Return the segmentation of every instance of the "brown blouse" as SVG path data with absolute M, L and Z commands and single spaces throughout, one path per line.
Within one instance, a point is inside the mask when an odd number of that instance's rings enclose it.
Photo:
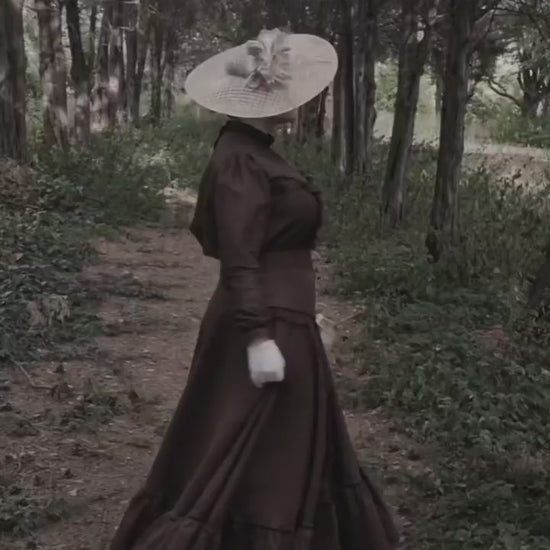
M 223 127 L 201 182 L 197 206 L 190 229 L 202 246 L 204 254 L 221 260 L 221 274 L 218 294 L 225 293 L 236 323 L 246 333 L 248 340 L 267 336 L 270 319 L 269 307 L 283 308 L 313 315 L 314 311 L 315 279 L 311 262 L 311 254 L 321 222 L 322 207 L 319 193 L 308 180 L 271 148 L 274 138 L 242 122 L 232 120 Z

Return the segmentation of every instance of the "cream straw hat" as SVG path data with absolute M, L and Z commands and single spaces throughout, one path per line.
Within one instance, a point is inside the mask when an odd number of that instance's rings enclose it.
M 329 42 L 317 36 L 305 34 L 288 34 L 275 29 L 262 31 L 257 39 L 227 50 L 212 57 L 194 69 L 189 75 L 185 84 L 186 93 L 200 105 L 212 111 L 240 118 L 261 118 L 279 115 L 290 111 L 304 104 L 319 94 L 334 78 L 338 64 L 337 52 Z

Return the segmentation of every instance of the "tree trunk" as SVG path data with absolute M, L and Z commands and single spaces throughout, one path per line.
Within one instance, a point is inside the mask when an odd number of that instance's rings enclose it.
M 40 74 L 43 88 L 44 108 L 44 128 L 46 144 L 50 146 L 57 145 L 63 148 L 68 148 L 70 143 L 69 134 L 69 124 L 67 106 L 67 76 L 65 55 L 62 42 L 61 25 L 61 15 L 57 3 L 52 0 L 35 0 L 35 8 L 38 15 L 40 59 Z
M 131 100 L 131 106 L 132 120 L 137 123 L 140 117 L 140 105 L 142 85 L 151 35 L 151 21 L 147 1 L 143 0 L 140 4 L 138 19 L 137 54 L 136 68 L 134 88 Z
M 341 73 L 341 69 L 339 68 L 332 86 L 332 125 L 331 148 L 331 156 L 333 164 L 341 166 L 342 140 L 342 94 Z
M 318 101 L 318 105 L 316 117 L 316 127 L 315 134 L 320 143 L 324 139 L 325 135 L 325 124 L 327 112 L 327 105 L 326 105 L 329 92 L 329 88 L 327 86 L 320 95 Z
M 341 97 L 343 106 L 342 127 L 343 137 L 342 141 L 343 151 L 343 168 L 346 174 L 350 175 L 355 171 L 356 147 L 356 136 L 355 97 L 354 56 L 352 19 L 351 7 L 348 0 L 341 0 L 343 9 L 343 34 L 340 38 L 339 42 L 340 46 L 341 85 L 342 93 Z
M 377 115 L 376 110 L 376 80 L 375 76 L 376 54 L 375 50 L 377 37 L 378 17 L 378 0 L 362 0 L 359 4 L 358 18 L 360 23 L 360 33 L 358 59 L 358 76 L 356 98 L 357 104 L 356 117 L 358 122 L 357 127 L 357 168 L 360 173 L 367 176 L 370 174 L 372 158 L 372 150 L 374 139 L 374 127 Z
M 96 54 L 96 42 L 97 34 L 96 30 L 97 24 L 97 4 L 93 4 L 90 11 L 90 17 L 88 39 L 88 49 L 87 62 L 89 78 L 90 92 L 89 90 L 91 100 L 92 86 L 93 88 L 92 76 L 95 70 Z
M 435 16 L 434 5 L 424 4 L 430 12 L 424 14 L 423 38 L 418 42 L 419 20 L 418 8 L 408 0 L 403 0 L 402 9 L 402 21 L 401 30 L 403 39 L 400 46 L 399 57 L 398 84 L 394 112 L 393 126 L 383 190 L 383 199 L 382 210 L 387 225 L 392 228 L 396 228 L 401 222 L 403 215 L 403 204 L 405 192 L 405 177 L 408 166 L 410 153 L 413 143 L 415 122 L 419 98 L 420 82 L 428 56 L 432 31 L 432 22 Z
M 441 116 L 442 106 L 443 91 L 444 87 L 443 80 L 439 75 L 436 75 L 435 80 L 435 113 L 438 118 Z
M 164 24 L 157 12 L 152 18 L 152 33 L 150 63 L 151 95 L 150 120 L 154 123 L 159 123 L 161 116 L 162 89 L 163 73 L 163 63 L 162 63 L 164 39 Z
M 94 129 L 101 132 L 107 129 L 109 125 L 109 107 L 111 103 L 110 99 L 109 78 L 109 48 L 113 14 L 113 8 L 111 4 L 107 4 L 104 8 L 99 34 L 97 53 L 97 80 L 94 97 L 93 110 L 93 125 Z
M 0 157 L 8 157 L 20 162 L 27 162 L 26 98 L 26 87 L 25 76 L 26 62 L 24 44 L 23 19 L 22 14 L 23 0 L 14 0 L 7 2 L 3 1 L 0 5 Z
M 318 111 L 320 100 L 320 96 L 317 96 L 299 108 L 296 126 L 296 140 L 301 144 L 308 142 L 311 137 L 315 136 L 316 132 Z
M 522 99 L 522 115 L 525 117 L 533 120 L 537 118 L 539 108 L 541 100 L 539 93 L 533 93 L 530 91 L 524 91 Z
M 137 125 L 139 118 L 139 101 L 136 109 L 134 105 L 134 99 L 135 93 L 138 50 L 138 12 L 142 3 L 140 1 L 140 5 L 133 3 L 126 5 L 125 12 L 125 25 L 126 29 L 125 33 L 126 49 L 126 90 L 127 96 L 126 100 L 129 117 L 132 124 Z
M 109 122 L 112 127 L 122 124 L 125 118 L 125 106 L 126 102 L 124 61 L 123 50 L 123 0 L 117 0 L 113 7 L 112 28 L 110 35 L 109 52 L 109 106 Z
M 433 261 L 438 261 L 444 249 L 456 242 L 459 227 L 458 192 L 461 174 L 461 168 L 464 149 L 464 133 L 468 94 L 469 71 L 474 33 L 475 11 L 477 0 L 451 0 L 450 17 L 450 29 L 448 40 L 444 89 L 440 133 L 440 143 L 435 188 L 430 221 L 430 226 L 426 240 L 428 251 Z
M 75 96 L 74 133 L 75 139 L 77 143 L 84 146 L 89 143 L 90 131 L 90 92 L 89 71 L 83 47 L 80 25 L 80 15 L 79 11 L 78 0 L 66 0 L 66 19 L 72 60 L 71 69 L 71 78 Z
M 174 93 L 175 77 L 176 55 L 176 35 L 173 27 L 170 25 L 165 34 L 164 60 L 162 74 L 163 72 L 163 93 L 164 99 L 162 107 L 162 113 L 164 118 L 168 118 L 172 116 L 174 108 Z
M 444 84 L 445 64 L 445 57 L 443 49 L 440 45 L 434 43 L 432 49 L 433 81 L 435 85 L 435 94 L 434 101 L 436 117 L 440 118 L 442 107 L 442 101 Z
M 546 93 L 544 97 L 542 105 L 542 110 L 541 115 L 544 119 L 548 119 L 550 115 L 550 93 Z
M 543 98 L 542 90 L 545 88 L 544 80 L 541 74 L 536 70 L 528 68 L 521 71 L 520 72 L 517 79 L 523 94 L 521 108 L 523 116 L 532 119 L 537 118 L 539 106 Z

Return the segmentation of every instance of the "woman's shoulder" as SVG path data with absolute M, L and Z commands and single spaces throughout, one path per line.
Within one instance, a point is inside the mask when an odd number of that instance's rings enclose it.
M 305 182 L 306 178 L 296 167 L 287 161 L 277 152 L 272 148 L 259 145 L 251 140 L 241 139 L 231 134 L 226 134 L 221 136 L 212 154 L 211 162 L 216 172 L 224 174 L 235 171 L 248 171 L 253 172 L 260 171 L 270 180 L 284 179 Z

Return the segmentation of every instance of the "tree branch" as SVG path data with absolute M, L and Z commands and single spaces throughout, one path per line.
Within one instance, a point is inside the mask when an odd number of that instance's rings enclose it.
M 521 109 L 524 107 L 521 101 L 510 93 L 506 92 L 502 86 L 494 81 L 492 78 L 487 79 L 487 83 L 490 89 L 498 95 L 512 101 Z

